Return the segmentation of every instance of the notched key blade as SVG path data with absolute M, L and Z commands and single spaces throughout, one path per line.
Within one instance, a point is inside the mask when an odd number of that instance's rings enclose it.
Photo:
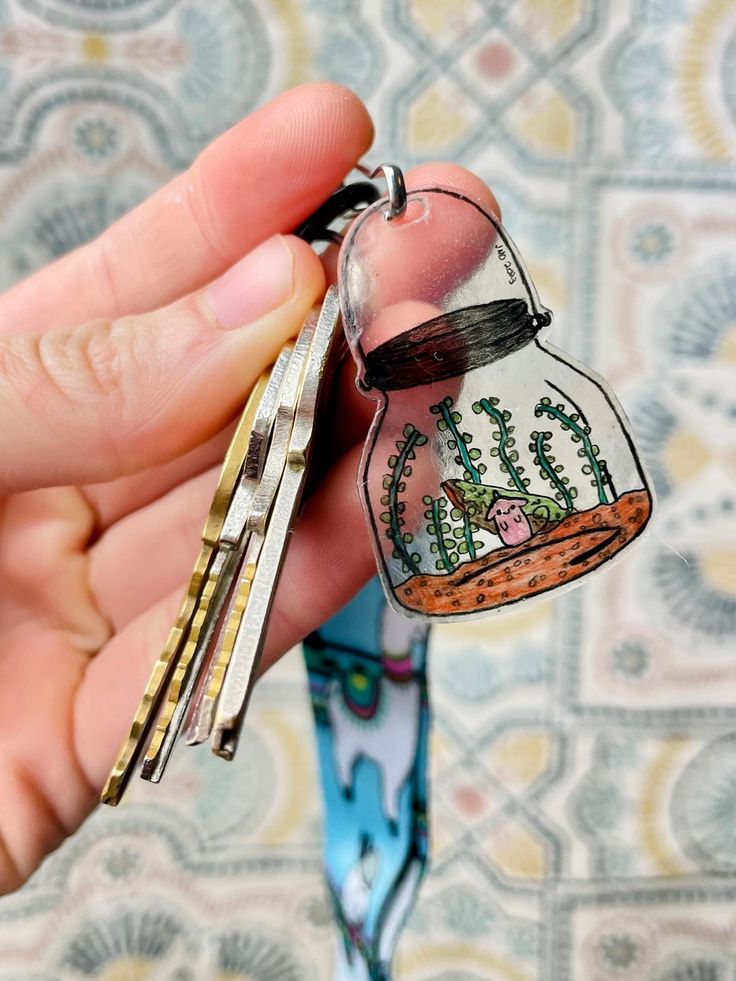
M 243 463 L 232 492 L 224 518 L 219 528 L 217 548 L 190 627 L 190 632 L 170 681 L 165 701 L 142 764 L 141 777 L 152 782 L 160 782 L 187 714 L 202 673 L 234 578 L 237 574 L 251 501 L 262 475 L 279 402 L 293 354 L 293 344 L 288 344 L 282 351 L 264 385 L 259 388 L 259 396 L 243 453 Z
M 208 677 L 206 686 L 187 736 L 187 743 L 191 745 L 202 743 L 210 737 L 216 708 L 232 654 L 238 629 L 245 610 L 264 537 L 256 533 L 251 536 L 240 574 L 232 592 L 225 615 L 223 628 L 211 662 L 212 670 Z
M 275 423 L 277 408 L 294 345 L 290 341 L 283 348 L 274 365 L 262 398 L 259 404 L 239 480 L 233 493 L 219 539 L 219 548 L 237 550 L 239 560 L 245 554 L 250 536 L 245 530 L 253 498 L 263 471 Z M 197 744 L 209 738 L 209 730 L 202 724 L 202 701 L 212 685 L 212 676 L 215 671 L 216 651 L 212 653 L 208 652 L 203 668 L 204 678 L 197 676 L 194 680 L 193 691 L 187 701 L 188 720 L 185 738 L 189 745 Z M 230 592 L 230 582 L 223 581 L 222 588 Z M 210 712 L 205 710 L 204 717 L 209 718 Z M 237 569 L 233 577 L 237 580 Z

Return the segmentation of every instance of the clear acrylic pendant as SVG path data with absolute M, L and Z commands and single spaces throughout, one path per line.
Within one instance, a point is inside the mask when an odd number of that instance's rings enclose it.
M 643 531 L 652 511 L 652 496 L 623 412 L 604 380 L 546 343 L 541 335 L 551 322 L 508 235 L 498 221 L 470 199 L 453 190 L 436 187 L 408 192 L 404 214 L 392 218 L 385 199 L 366 209 L 354 223 L 343 243 L 340 264 L 340 291 L 347 339 L 358 366 L 358 386 L 379 404 L 361 461 L 360 486 L 373 537 L 379 571 L 389 602 L 406 615 L 453 618 L 482 614 L 570 585 L 610 561 Z

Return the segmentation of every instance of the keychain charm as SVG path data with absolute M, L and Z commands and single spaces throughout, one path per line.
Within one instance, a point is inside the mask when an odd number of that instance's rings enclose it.
M 374 185 L 362 183 L 340 188 L 299 231 L 306 240 L 341 241 L 330 225 L 363 204 L 341 247 L 338 282 L 252 392 L 227 455 L 198 558 L 175 625 L 156 665 L 101 799 L 116 805 L 139 760 L 144 779 L 159 781 L 182 730 L 191 744 L 211 740 L 213 752 L 228 760 L 235 754 L 268 628 L 273 597 L 306 484 L 315 431 L 339 351 L 340 311 L 348 343 L 358 365 L 358 387 L 379 404 L 367 439 L 358 478 L 384 591 L 395 613 L 428 619 L 480 615 L 571 585 L 612 560 L 646 528 L 653 502 L 624 414 L 604 381 L 547 343 L 544 334 L 551 322 L 509 237 L 495 217 L 458 191 L 437 187 L 407 192 L 399 168 L 383 165 L 389 196 L 379 199 Z
M 362 459 L 359 483 L 371 530 L 380 576 L 392 607 L 405 615 L 451 618 L 483 614 L 572 584 L 610 561 L 643 531 L 653 510 L 650 489 L 623 412 L 604 380 L 548 344 L 543 336 L 551 321 L 514 246 L 498 220 L 457 191 L 436 187 L 406 192 L 388 165 L 390 195 L 366 209 L 352 226 L 343 243 L 340 264 L 340 292 L 345 333 L 358 366 L 358 388 L 379 403 Z

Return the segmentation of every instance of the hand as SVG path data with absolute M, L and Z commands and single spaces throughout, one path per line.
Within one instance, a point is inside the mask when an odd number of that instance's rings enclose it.
M 287 234 L 332 192 L 369 146 L 373 127 L 358 98 L 336 85 L 314 83 L 287 93 L 233 128 L 205 150 L 189 170 L 113 226 L 101 238 L 46 268 L 0 297 L 0 583 L 0 891 L 8 891 L 24 881 L 45 854 L 76 828 L 94 804 L 178 610 L 235 416 L 253 383 L 323 294 L 325 273 L 309 246 Z M 306 506 L 292 539 L 277 595 L 263 661 L 264 668 L 345 604 L 376 569 L 355 485 L 361 445 L 375 405 L 356 395 L 350 366 L 338 381 L 342 402 L 331 430 L 334 462 Z M 407 175 L 409 185 L 451 184 L 496 207 L 486 187 L 462 169 L 434 164 Z
M 230 130 L 203 152 L 190 169 L 113 226 L 98 240 L 53 264 L 0 297 L 0 583 L 0 889 L 19 886 L 49 850 L 78 826 L 95 801 L 178 609 L 230 432 L 221 432 L 237 413 L 250 388 L 324 292 L 324 272 L 313 250 L 287 233 L 328 197 L 371 143 L 373 125 L 358 98 L 338 86 L 317 83 L 287 93 Z M 345 529 L 362 529 L 354 455 L 335 464 L 301 522 L 290 551 L 266 657 L 270 662 L 346 601 L 371 573 L 370 547 L 345 549 Z M 325 518 L 330 509 L 340 513 L 343 524 Z

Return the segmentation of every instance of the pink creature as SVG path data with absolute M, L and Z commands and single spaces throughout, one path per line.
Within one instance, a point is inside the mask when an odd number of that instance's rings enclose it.
M 495 496 L 487 512 L 486 520 L 495 521 L 499 536 L 504 545 L 517 545 L 530 539 L 533 534 L 532 528 L 519 500 Z

